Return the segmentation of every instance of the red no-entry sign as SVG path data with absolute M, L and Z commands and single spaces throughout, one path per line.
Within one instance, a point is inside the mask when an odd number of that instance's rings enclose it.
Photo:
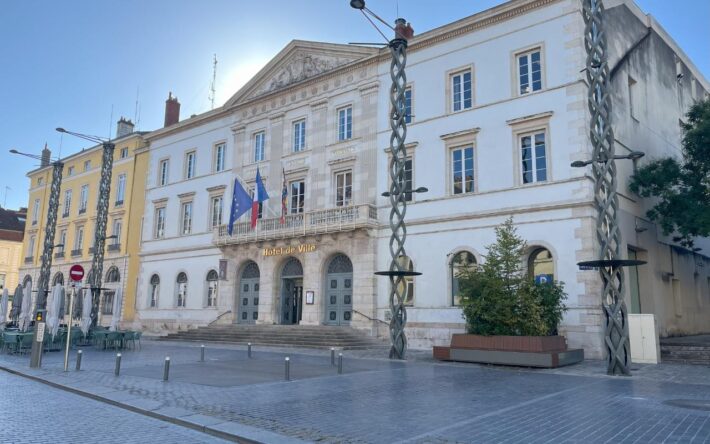
M 77 282 L 82 280 L 84 276 L 84 269 L 81 265 L 77 264 L 74 264 L 70 269 L 69 273 L 71 280 L 76 281 L 78 281 Z

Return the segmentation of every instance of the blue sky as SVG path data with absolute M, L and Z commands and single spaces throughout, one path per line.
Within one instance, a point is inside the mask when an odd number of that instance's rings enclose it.
M 217 53 L 218 63 L 216 104 L 220 105 L 292 39 L 317 40 L 344 43 L 355 41 L 378 41 L 378 36 L 362 16 L 350 8 L 347 0 L 205 0 L 100 0 L 5 0 L 0 18 L 0 163 L 0 206 L 7 192 L 6 208 L 27 206 L 28 181 L 24 174 L 37 165 L 33 160 L 8 154 L 10 148 L 38 154 L 47 141 L 54 154 L 69 155 L 87 146 L 82 140 L 61 136 L 53 130 L 59 126 L 75 131 L 106 136 L 120 116 L 135 119 L 137 95 L 139 102 L 139 130 L 158 129 L 162 124 L 165 98 L 170 90 L 179 97 L 182 117 L 209 110 L 208 92 L 211 79 L 213 54 Z M 636 0 L 640 7 L 655 17 L 710 80 L 710 30 L 706 27 L 710 13 L 710 2 L 706 0 Z M 411 22 L 416 32 L 422 32 L 502 3 L 497 0 L 368 0 L 368 6 L 386 19 L 394 19 L 399 5 L 399 14 Z

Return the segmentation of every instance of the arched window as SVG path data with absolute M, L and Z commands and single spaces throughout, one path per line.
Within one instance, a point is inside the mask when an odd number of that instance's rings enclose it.
M 211 270 L 207 275 L 206 282 L 207 280 L 207 307 L 214 307 L 217 305 L 218 283 L 218 274 L 215 270 Z
M 403 297 L 404 305 L 409 306 L 414 306 L 415 288 L 414 276 L 408 276 L 404 278 L 402 283 L 399 289 L 403 293 Z M 413 272 L 414 270 L 414 266 L 413 262 L 410 257 L 406 256 L 401 256 L 397 259 L 400 265 L 403 270 Z
M 188 281 L 186 273 L 182 272 L 177 275 L 177 307 L 185 307 L 186 305 L 187 289 L 187 285 Z
M 461 298 L 459 286 L 459 277 L 461 273 L 472 270 L 476 264 L 476 258 L 470 251 L 461 251 L 454 254 L 449 264 L 451 283 L 451 299 L 453 307 L 461 304 Z
M 160 280 L 158 274 L 153 274 L 150 280 L 150 286 L 149 290 L 150 294 L 149 307 L 153 308 L 157 307 L 158 301 L 159 290 Z
M 52 283 L 52 287 L 56 286 L 58 284 L 63 286 L 64 284 L 64 280 L 63 275 L 61 272 L 57 272 L 54 277 Z
M 106 282 L 109 283 L 113 283 L 120 282 L 120 274 L 118 268 L 114 266 L 115 267 L 111 267 L 107 273 L 106 278 Z
M 23 284 L 22 285 L 23 287 L 27 285 L 28 283 L 31 284 L 32 284 L 32 277 L 30 275 L 26 275 L 23 280 Z
M 536 283 L 543 283 L 552 282 L 554 279 L 554 264 L 553 257 L 550 251 L 541 247 L 533 250 L 528 259 L 528 273 L 531 278 L 535 280 Z
M 84 282 L 90 287 L 94 285 L 93 278 L 94 274 L 94 270 L 92 269 L 90 269 L 88 273 L 86 275 L 84 279 Z

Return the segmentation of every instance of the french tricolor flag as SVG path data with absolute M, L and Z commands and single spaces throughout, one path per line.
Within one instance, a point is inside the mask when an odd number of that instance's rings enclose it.
M 253 230 L 256 226 L 259 212 L 259 204 L 265 201 L 269 198 L 261 178 L 260 173 L 257 167 L 256 182 L 255 189 L 253 195 L 252 207 L 251 220 L 251 226 Z

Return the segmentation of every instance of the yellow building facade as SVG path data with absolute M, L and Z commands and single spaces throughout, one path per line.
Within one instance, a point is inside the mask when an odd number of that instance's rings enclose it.
M 132 132 L 112 140 L 115 145 L 109 201 L 102 283 L 103 290 L 100 302 L 99 321 L 101 325 L 109 325 L 113 316 L 119 315 L 121 321 L 131 321 L 135 314 L 136 281 L 139 268 L 140 230 L 144 207 L 145 179 L 147 168 L 147 155 L 143 133 Z M 80 264 L 85 268 L 84 287 L 90 279 L 94 247 L 103 147 L 98 145 L 61 159 L 64 164 L 52 258 L 50 286 L 60 283 L 68 288 L 70 284 L 69 269 L 73 264 Z M 45 235 L 47 213 L 52 177 L 52 166 L 48 165 L 27 173 L 30 180 L 28 211 L 23 244 L 23 263 L 20 269 L 21 282 L 31 280 L 35 289 L 38 281 Z M 121 313 L 113 313 L 113 299 L 120 288 L 123 294 Z
M 0 208 L 0 290 L 7 288 L 10 293 L 13 293 L 19 281 L 19 268 L 22 262 L 22 252 L 24 228 L 26 214 L 26 210 L 23 208 L 18 211 L 14 211 Z

